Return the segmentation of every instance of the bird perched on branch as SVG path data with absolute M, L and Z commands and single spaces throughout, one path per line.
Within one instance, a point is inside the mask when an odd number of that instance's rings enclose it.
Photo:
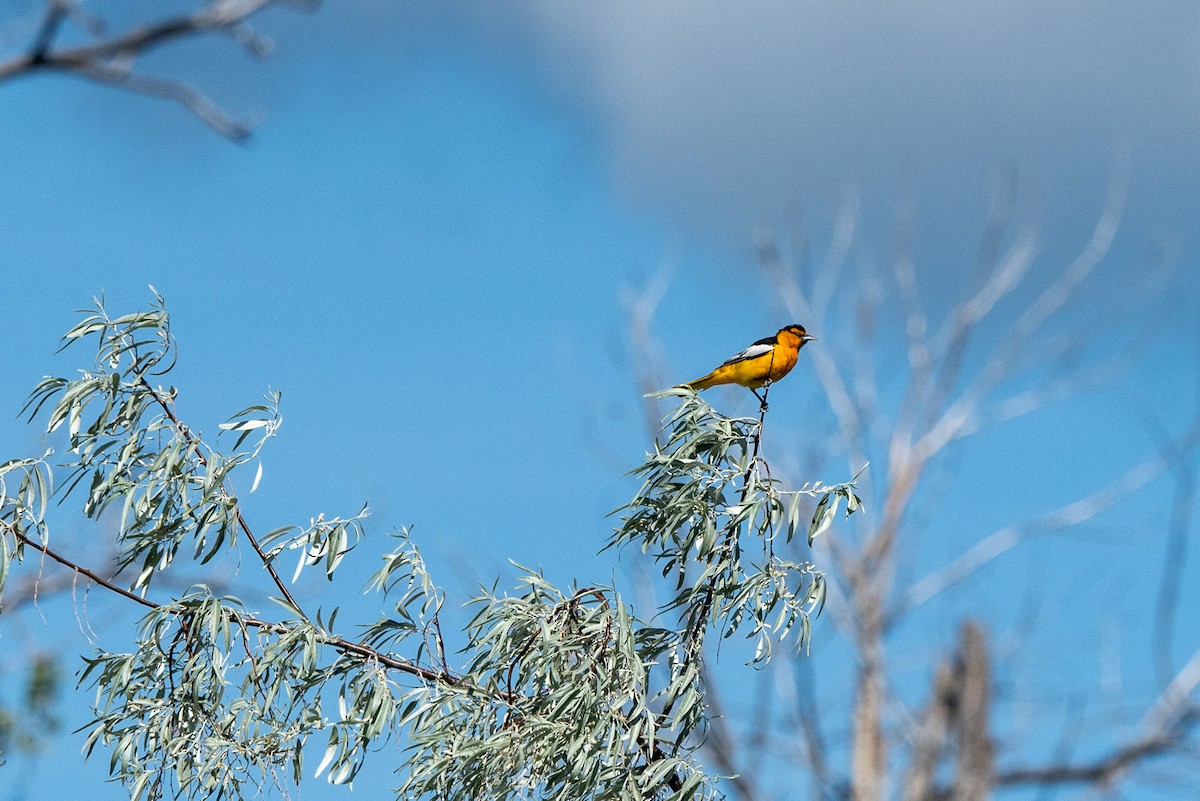
M 698 391 L 722 384 L 737 384 L 749 388 L 759 400 L 765 411 L 767 404 L 764 396 L 759 394 L 757 390 L 783 378 L 791 371 L 797 362 L 799 351 L 806 342 L 814 340 L 801 325 L 795 324 L 784 327 L 775 335 L 757 341 L 744 350 L 729 359 L 710 373 L 698 379 L 676 386 Z

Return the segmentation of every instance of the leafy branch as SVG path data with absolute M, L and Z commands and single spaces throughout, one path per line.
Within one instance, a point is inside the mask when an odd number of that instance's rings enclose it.
M 319 735 L 326 743 L 316 774 L 334 783 L 351 782 L 376 744 L 400 739 L 406 750 L 399 796 L 477 799 L 717 798 L 720 790 L 695 759 L 707 713 L 701 671 L 706 632 L 742 633 L 756 644 L 752 665 L 769 661 L 773 645 L 791 635 L 802 649 L 825 597 L 824 578 L 812 565 L 777 558 L 774 539 L 817 536 L 844 500 L 848 514 L 859 507 L 853 483 L 782 490 L 759 452 L 766 409 L 757 420 L 725 418 L 688 391 L 667 422 L 667 439 L 636 472 L 644 484 L 625 508 L 609 546 L 650 550 L 675 588 L 670 599 L 643 621 L 614 587 L 588 584 L 564 591 L 525 568 L 515 595 L 486 590 L 468 604 L 475 612 L 462 633 L 460 664 L 453 668 L 440 618 L 446 599 L 406 530 L 365 588 L 389 600 L 391 609 L 352 638 L 337 634 L 338 611 L 306 613 L 278 572 L 276 562 L 287 549 L 301 552 L 293 581 L 305 565 L 322 563 L 328 579 L 365 536 L 366 507 L 351 517 L 317 515 L 308 526 L 283 525 L 258 538 L 247 521 L 230 477 L 254 466 L 251 493 L 261 479 L 263 447 L 279 430 L 278 392 L 234 415 L 219 428 L 236 441 L 210 443 L 175 411 L 176 390 L 157 384 L 174 367 L 175 345 L 161 296 L 146 311 L 111 318 L 100 299 L 64 337 L 64 348 L 88 339 L 97 345 L 94 364 L 74 379 L 46 378 L 35 388 L 24 410 L 32 421 L 44 413 L 47 435 L 66 438 L 67 462 L 52 463 L 53 452 L 0 464 L 0 584 L 31 549 L 144 610 L 133 651 L 86 656 L 80 681 L 96 688 L 94 718 L 87 728 L 86 753 L 101 745 L 112 752 L 111 770 L 135 798 L 241 796 L 245 785 L 300 783 L 306 746 Z M 237 559 L 240 536 L 259 560 L 287 615 L 276 621 L 246 608 L 239 599 L 195 585 L 176 600 L 152 600 L 165 589 L 156 579 L 185 557 L 204 565 L 219 557 Z M 95 521 L 119 508 L 116 535 L 118 573 L 108 579 L 50 546 L 49 499 L 81 498 L 83 515 Z M 66 469 L 66 481 L 55 489 L 54 469 Z M 811 521 L 801 511 L 804 497 L 813 502 Z

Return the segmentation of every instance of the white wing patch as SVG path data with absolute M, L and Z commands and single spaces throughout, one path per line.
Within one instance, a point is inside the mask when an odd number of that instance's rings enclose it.
M 724 362 L 723 364 L 726 365 L 760 356 L 770 352 L 774 348 L 774 344 L 761 344 L 757 343 L 747 348 Z

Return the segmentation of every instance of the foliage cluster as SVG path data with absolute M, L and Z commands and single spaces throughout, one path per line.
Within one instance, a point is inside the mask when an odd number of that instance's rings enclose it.
M 111 772 L 137 800 L 170 796 L 237 798 L 262 785 L 300 783 L 307 757 L 325 747 L 313 772 L 335 783 L 351 782 L 377 746 L 394 740 L 403 750 L 397 793 L 402 799 L 678 799 L 719 797 L 716 778 L 705 773 L 695 757 L 707 723 L 701 671 L 706 634 L 742 635 L 754 641 L 754 665 L 769 661 L 773 646 L 788 637 L 801 649 L 825 596 L 824 578 L 812 565 L 779 559 L 775 541 L 820 534 L 844 501 L 848 514 L 859 507 L 852 483 L 781 490 L 759 453 L 763 419 L 725 418 L 688 391 L 667 421 L 664 440 L 635 472 L 643 483 L 620 517 L 609 547 L 641 549 L 660 566 L 668 591 L 660 607 L 640 616 L 614 585 L 554 586 L 536 570 L 526 568 L 511 594 L 485 588 L 472 600 L 461 651 L 448 652 L 439 615 L 447 599 L 405 530 L 365 588 L 386 601 L 387 614 L 362 625 L 357 638 L 340 633 L 337 609 L 311 614 L 295 601 L 277 568 L 284 553 L 297 552 L 299 566 L 320 564 L 331 581 L 343 559 L 363 540 L 366 508 L 347 518 L 319 515 L 307 525 L 282 525 L 256 538 L 229 479 L 238 473 L 253 492 L 262 473 L 261 450 L 281 425 L 277 392 L 229 418 L 214 441 L 183 423 L 175 412 L 176 389 L 159 384 L 174 366 L 175 346 L 161 297 L 146 311 L 111 318 L 100 300 L 64 338 L 64 347 L 89 339 L 97 345 L 95 363 L 74 378 L 47 378 L 33 391 L 26 412 L 65 439 L 66 460 L 53 452 L 0 463 L 0 585 L 34 551 L 144 608 L 131 651 L 88 654 L 79 681 L 95 690 L 94 718 L 86 727 L 85 751 L 107 750 Z M 173 596 L 161 579 L 182 556 L 200 563 L 243 553 L 261 568 L 279 607 L 263 612 L 199 585 Z M 59 552 L 46 514 L 50 501 L 81 503 L 83 515 L 116 529 L 116 573 L 102 575 Z

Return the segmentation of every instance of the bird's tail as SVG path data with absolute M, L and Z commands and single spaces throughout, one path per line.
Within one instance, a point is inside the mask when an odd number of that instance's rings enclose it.
M 707 375 L 692 381 L 681 384 L 675 387 L 675 389 L 690 389 L 694 391 L 698 391 L 703 390 L 715 385 L 713 379 L 715 374 L 711 373 Z

